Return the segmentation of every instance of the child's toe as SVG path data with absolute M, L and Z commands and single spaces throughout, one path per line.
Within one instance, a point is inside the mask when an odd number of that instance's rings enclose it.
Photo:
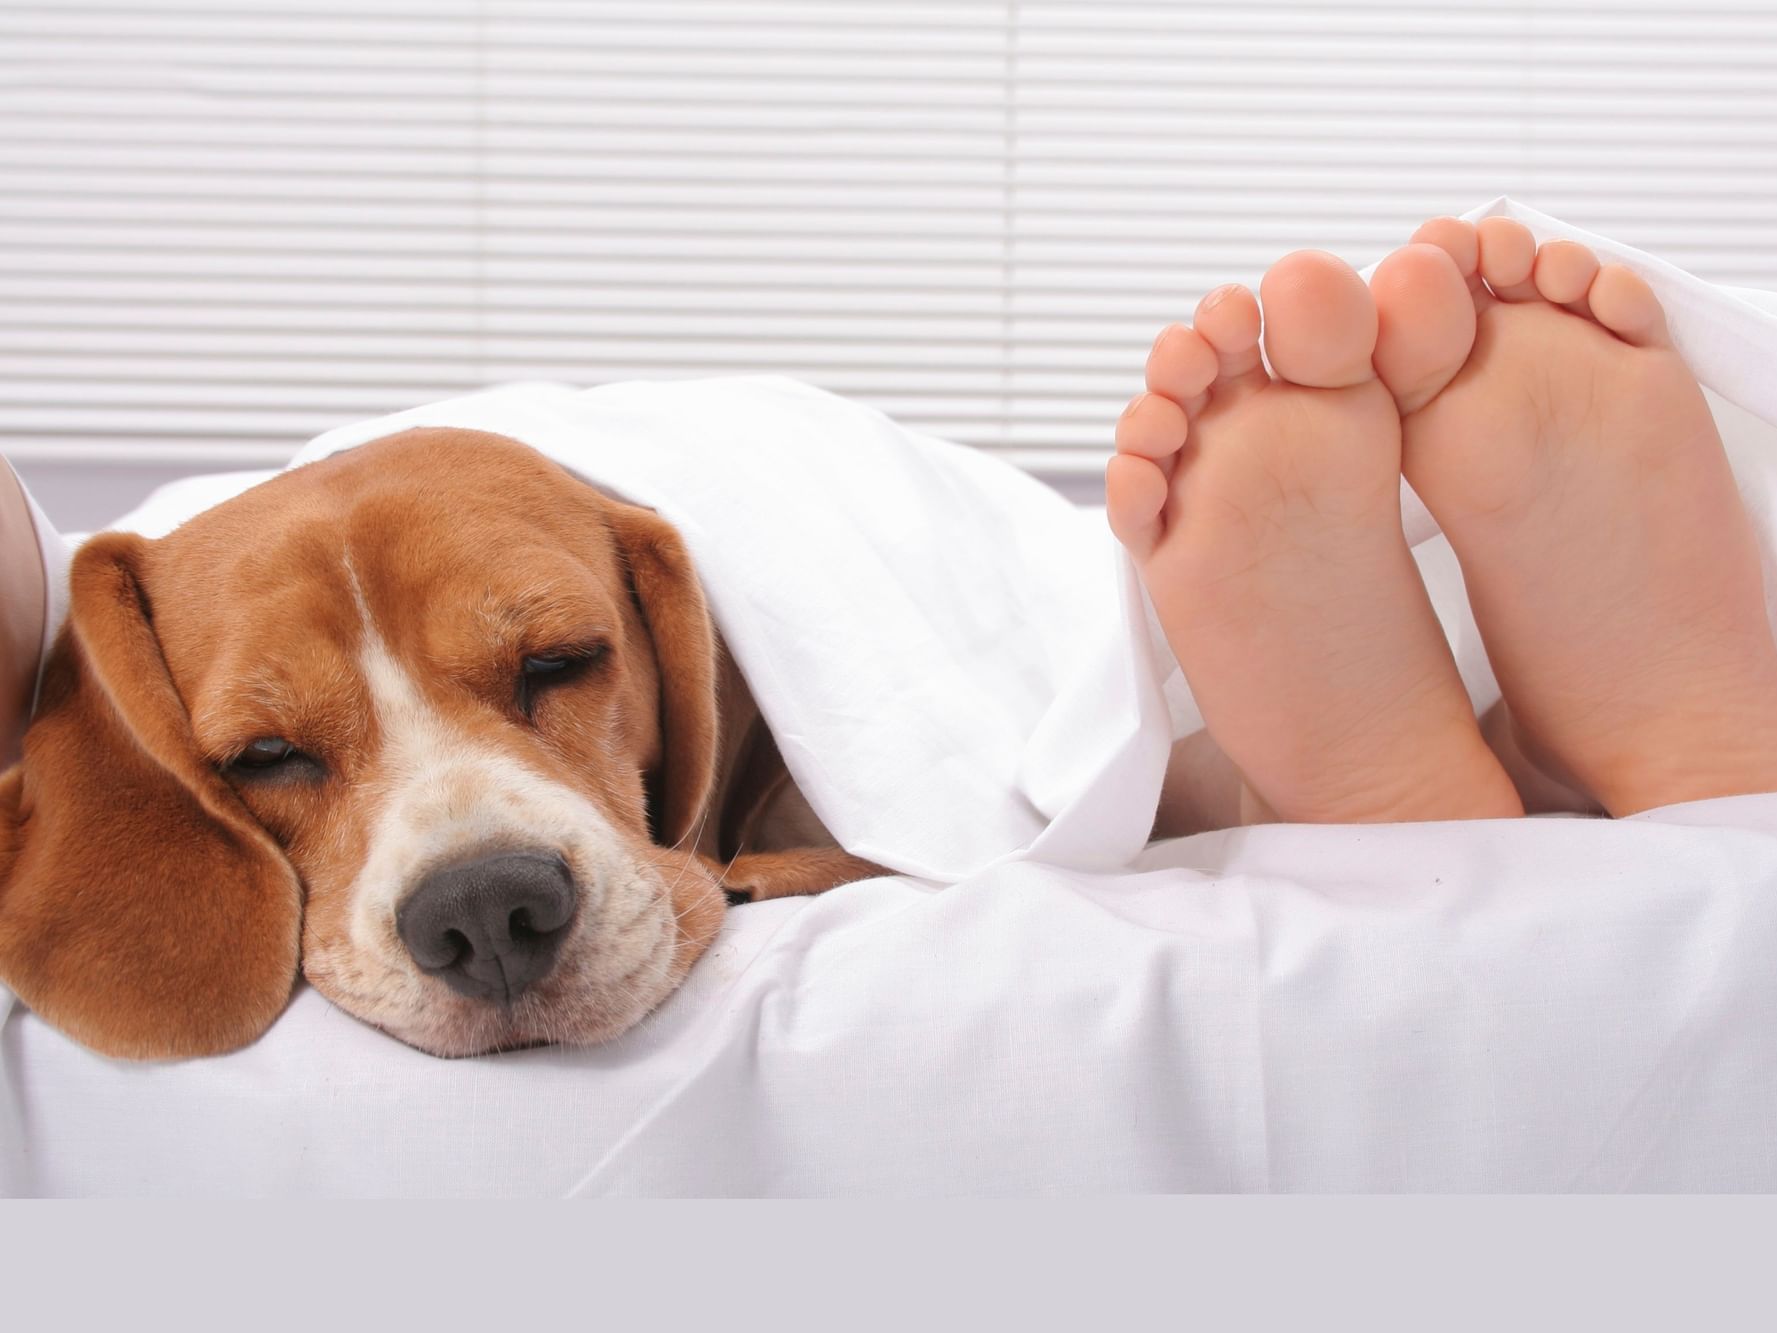
M 1303 251 L 1284 257 L 1267 272 L 1261 284 L 1265 352 L 1275 373 L 1286 381 L 1308 387 L 1341 388 L 1373 379 L 1372 360 L 1378 328 L 1376 309 L 1369 290 L 1361 278 L 1343 261 L 1325 252 Z
M 1671 341 L 1661 305 L 1651 289 L 1643 279 L 1624 265 L 1609 264 L 1598 269 L 1585 297 L 1596 321 L 1625 342 L 1642 347 L 1667 347 Z
M 1517 221 L 1501 217 L 1489 217 L 1476 226 L 1479 270 L 1487 285 L 1499 299 L 1513 302 L 1539 299 L 1532 279 L 1536 250 L 1534 238 L 1528 229 Z
M 1541 246 L 1534 259 L 1532 279 L 1539 294 L 1550 303 L 1573 307 L 1582 307 L 1589 289 L 1599 270 L 1599 261 L 1588 247 L 1568 240 L 1554 240 Z
M 1410 244 L 1429 244 L 1444 250 L 1466 282 L 1475 287 L 1480 286 L 1479 265 L 1479 240 L 1474 225 L 1462 219 L 1446 216 L 1428 220 L 1415 231 L 1410 239 Z
M 1106 474 L 1106 513 L 1112 532 L 1137 560 L 1145 560 L 1152 552 L 1162 533 L 1161 515 L 1168 495 L 1168 478 L 1153 461 L 1133 454 L 1120 453 L 1109 461 Z
M 1379 321 L 1374 361 L 1376 372 L 1395 398 L 1400 411 L 1407 415 L 1425 405 L 1452 380 L 1469 356 L 1476 333 L 1476 305 L 1467 281 L 1445 248 L 1427 243 L 1414 243 L 1389 255 L 1379 264 L 1370 281 Z
M 1149 459 L 1161 459 L 1176 454 L 1188 436 L 1189 424 L 1185 410 L 1170 398 L 1154 392 L 1146 392 L 1136 396 L 1125 409 L 1117 424 L 1115 436 L 1117 452 Z
M 1187 404 L 1209 389 L 1219 371 L 1215 350 L 1193 329 L 1180 324 L 1173 324 L 1164 329 L 1155 340 L 1146 364 L 1145 384 L 1152 393 L 1163 395 L 1178 404 Z
M 1209 293 L 1198 304 L 1193 319 L 1197 332 L 1214 350 L 1218 360 L 1217 389 L 1234 389 L 1263 383 L 1267 380 L 1259 347 L 1261 318 L 1258 302 L 1251 291 L 1239 284 L 1228 284 Z

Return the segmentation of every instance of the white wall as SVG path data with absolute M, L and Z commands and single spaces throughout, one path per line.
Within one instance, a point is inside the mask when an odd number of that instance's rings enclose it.
M 1691 6 L 1600 0 L 1454 7 L 1423 3 L 946 3 L 657 0 L 626 3 L 75 0 L 0 4 L 0 445 L 66 525 L 100 523 L 158 476 L 274 463 L 325 426 L 508 377 L 575 381 L 780 369 L 870 400 L 915 423 L 997 450 L 1087 494 L 1152 332 L 1220 280 L 1253 279 L 1278 252 L 1320 245 L 1362 264 L 1404 238 L 1418 219 L 1507 193 L 1726 281 L 1777 288 L 1777 9 L 1765 2 Z

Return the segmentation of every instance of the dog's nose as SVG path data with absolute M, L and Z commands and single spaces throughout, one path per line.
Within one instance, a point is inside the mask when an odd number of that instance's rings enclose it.
M 500 854 L 442 868 L 427 875 L 397 911 L 396 929 L 417 966 L 467 996 L 506 1004 L 549 973 L 576 907 L 576 889 L 566 866 L 555 856 L 524 852 Z

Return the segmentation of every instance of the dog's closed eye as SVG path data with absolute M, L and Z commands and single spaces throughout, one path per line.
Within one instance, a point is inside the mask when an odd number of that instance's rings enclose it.
M 523 656 L 516 690 L 519 709 L 527 719 L 532 717 L 537 698 L 545 691 L 581 678 L 604 661 L 608 646 L 601 642 L 555 648 Z
M 319 762 L 285 738 L 268 736 L 257 738 L 250 742 L 222 767 L 230 774 L 251 780 L 307 778 L 318 775 L 321 770 Z

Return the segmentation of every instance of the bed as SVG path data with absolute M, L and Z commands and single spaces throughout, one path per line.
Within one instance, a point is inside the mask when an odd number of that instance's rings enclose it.
M 1616 822 L 1561 818 L 1381 827 L 1263 826 L 1158 843 L 1115 868 L 1004 859 L 948 881 L 907 874 L 736 910 L 684 988 L 639 1028 L 596 1050 L 542 1049 L 448 1062 L 399 1046 L 301 986 L 282 1019 L 253 1047 L 223 1058 L 164 1066 L 114 1063 L 74 1046 L 0 991 L 0 1191 L 10 1195 L 609 1195 L 1008 1194 L 1212 1190 L 1771 1190 L 1777 1173 L 1777 794 L 1672 806 Z M 1573 235 L 1640 267 L 1659 287 L 1680 344 L 1707 385 L 1772 565 L 1777 472 L 1777 298 L 1724 290 L 1501 199 L 1474 213 L 1512 212 L 1541 235 Z M 1494 692 L 1448 548 L 1410 505 L 1417 554 L 1478 705 Z M 152 529 L 257 480 L 238 473 L 169 487 L 129 522 Z

